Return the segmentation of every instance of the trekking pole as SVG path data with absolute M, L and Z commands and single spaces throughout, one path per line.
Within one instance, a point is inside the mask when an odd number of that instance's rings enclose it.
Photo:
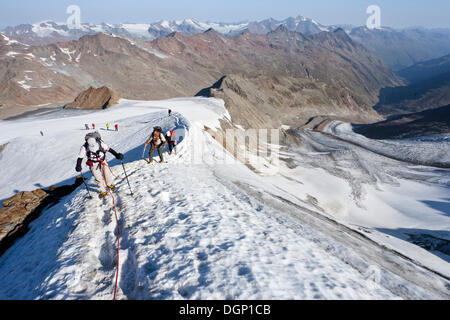
M 145 154 L 145 153 L 147 146 L 145 146 L 143 151 L 142 158 L 144 158 Z
M 122 160 L 122 165 L 127 181 L 128 185 L 130 189 L 131 195 L 133 195 L 133 193 L 129 182 L 128 175 L 127 175 L 125 167 L 123 162 Z
M 85 180 L 84 176 L 82 172 L 80 172 L 82 176 L 83 182 L 86 188 L 89 195 L 90 199 L 92 199 L 92 196 L 90 192 L 87 184 Z

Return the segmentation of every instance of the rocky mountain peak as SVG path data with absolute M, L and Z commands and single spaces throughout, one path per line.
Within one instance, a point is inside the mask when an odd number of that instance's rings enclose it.
M 270 33 L 272 34 L 279 34 L 290 33 L 289 29 L 283 24 L 282 24 L 278 26 L 275 30 Z
M 211 28 L 207 29 L 204 33 L 204 34 L 208 34 L 216 36 L 220 36 L 222 35 L 213 28 Z
M 341 29 L 340 27 L 335 30 L 334 30 L 333 34 L 339 38 L 346 41 L 351 42 L 352 42 L 351 38 L 349 36 L 346 31 L 342 28 Z

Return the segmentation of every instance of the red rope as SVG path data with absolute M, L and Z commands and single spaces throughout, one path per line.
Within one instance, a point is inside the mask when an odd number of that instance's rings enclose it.
M 103 171 L 106 188 L 111 196 L 113 202 L 115 214 L 116 223 L 117 227 L 117 238 L 118 236 L 117 243 L 117 267 L 114 294 L 113 300 L 116 300 L 117 290 L 118 281 L 119 269 L 119 259 L 120 245 L 120 241 L 119 224 L 115 199 L 107 183 L 105 166 L 109 167 L 106 163 L 102 162 L 101 163 L 103 166 Z
M 102 164 L 107 167 L 108 167 L 108 168 L 111 173 L 116 179 L 125 180 L 125 178 L 122 178 L 115 175 L 109 165 L 104 162 Z M 106 178 L 105 179 L 106 181 Z

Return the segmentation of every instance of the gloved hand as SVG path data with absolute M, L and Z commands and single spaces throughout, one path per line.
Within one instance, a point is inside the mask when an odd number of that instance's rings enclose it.
M 80 158 L 77 160 L 76 170 L 77 172 L 81 172 L 82 170 L 82 165 L 81 167 L 82 161 L 84 159 Z
M 124 158 L 123 154 L 119 153 L 118 153 L 114 150 L 111 148 L 110 148 L 109 152 L 115 156 L 117 158 L 115 159 L 121 160 L 125 159 Z

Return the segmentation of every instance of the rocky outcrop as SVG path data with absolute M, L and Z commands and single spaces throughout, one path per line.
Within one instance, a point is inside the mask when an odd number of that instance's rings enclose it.
M 14 242 L 18 238 L 24 235 L 28 230 L 29 223 L 36 219 L 44 209 L 50 205 L 57 203 L 61 198 L 71 193 L 83 183 L 82 177 L 77 177 L 75 183 L 71 185 L 57 187 L 55 186 L 51 187 L 47 190 L 38 189 L 33 191 L 21 192 L 2 202 L 3 207 L 0 210 L 0 255 L 4 253 Z
M 90 87 L 90 88 L 80 93 L 72 103 L 65 105 L 65 108 L 76 109 L 105 109 L 112 106 L 117 104 L 120 99 L 117 93 L 116 93 L 104 85 L 103 87 L 99 88 Z
M 8 144 L 9 143 L 4 143 L 6 144 L 0 145 L 0 154 Z
M 288 77 L 280 77 L 270 78 L 266 76 L 261 76 L 250 78 L 236 74 L 232 74 L 223 77 L 211 86 L 198 92 L 196 96 L 212 97 L 224 100 L 233 122 L 245 128 L 278 128 L 282 125 L 297 126 L 305 123 L 310 118 L 320 116 L 333 115 L 344 120 L 360 123 L 369 123 L 382 119 L 379 115 L 369 107 L 355 102 L 350 93 L 343 89 L 329 90 L 322 90 L 314 81 Z

